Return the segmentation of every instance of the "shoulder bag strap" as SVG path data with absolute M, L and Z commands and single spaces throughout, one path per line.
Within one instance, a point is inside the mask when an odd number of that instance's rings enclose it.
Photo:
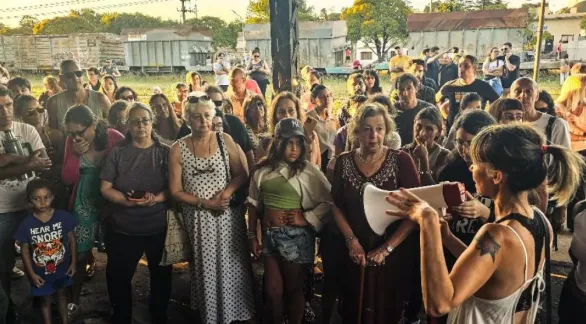
M 216 132 L 217 143 L 225 168 L 227 179 L 230 178 L 229 167 L 228 161 L 227 161 L 224 149 L 224 143 L 222 137 L 222 135 L 218 132 Z
M 551 144 L 553 128 L 553 126 L 557 118 L 556 116 L 550 116 L 546 127 L 546 135 L 547 143 L 550 144 Z
M 551 242 L 549 228 L 547 218 L 540 210 L 535 210 L 540 217 L 545 229 L 545 240 L 546 244 L 544 244 L 545 250 L 545 263 L 544 265 L 546 301 L 546 324 L 553 324 L 552 317 L 552 303 L 551 280 L 551 258 L 550 254 L 551 250 Z

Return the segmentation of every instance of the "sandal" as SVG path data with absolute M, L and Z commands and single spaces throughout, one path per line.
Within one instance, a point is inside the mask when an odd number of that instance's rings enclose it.
M 91 279 L 95 276 L 95 272 L 96 262 L 92 263 L 94 264 L 90 264 L 86 265 L 86 279 Z
M 71 303 L 70 302 L 67 306 L 68 312 L 68 316 L 70 317 L 74 316 L 77 312 L 79 308 L 79 306 L 75 304 Z

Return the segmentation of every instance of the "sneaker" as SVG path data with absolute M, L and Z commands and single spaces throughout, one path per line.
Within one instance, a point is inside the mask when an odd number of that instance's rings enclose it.
M 11 278 L 14 279 L 19 279 L 25 276 L 25 273 L 16 267 L 15 266 L 12 270 Z

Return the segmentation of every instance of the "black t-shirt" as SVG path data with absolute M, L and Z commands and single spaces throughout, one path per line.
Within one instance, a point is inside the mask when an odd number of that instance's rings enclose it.
M 253 150 L 253 147 L 248 134 L 244 125 L 238 117 L 231 115 L 227 114 L 224 116 L 230 129 L 225 132 L 233 138 L 234 142 L 240 146 L 244 152 L 247 152 Z
M 101 86 L 101 82 L 99 79 L 95 86 L 90 83 L 91 82 L 86 82 L 83 86 L 85 89 L 88 85 L 90 86 L 92 90 L 96 91 L 100 91 Z
M 445 65 L 440 65 L 439 70 L 438 81 L 438 85 L 440 88 L 448 82 L 454 80 L 458 79 L 458 67 L 456 64 L 452 63 L 453 64 Z
M 516 67 L 514 71 L 509 71 L 507 67 L 505 65 L 504 69 L 504 73 L 502 77 L 501 78 L 502 84 L 504 89 L 509 89 L 514 81 L 518 79 L 520 76 L 520 59 L 519 57 L 515 55 L 511 55 L 511 56 L 508 61 Z M 500 56 L 496 59 L 505 61 L 505 56 Z
M 422 110 L 429 107 L 435 107 L 430 104 L 424 101 L 418 99 L 417 106 L 412 109 L 402 110 L 399 102 L 396 103 L 397 113 L 395 120 L 398 132 L 401 138 L 401 143 L 407 144 L 413 142 L 413 128 L 415 116 Z
M 458 79 L 445 84 L 440 90 L 436 96 L 437 102 L 442 102 L 446 99 L 450 100 L 448 116 L 447 127 L 449 131 L 454 121 L 455 117 L 460 111 L 460 102 L 465 95 L 469 93 L 477 93 L 482 99 L 482 110 L 485 107 L 487 102 L 493 102 L 499 98 L 498 94 L 495 91 L 487 82 L 477 79 L 470 84 L 464 84 L 461 79 Z
M 439 72 L 440 66 L 439 62 L 436 60 L 434 61 L 426 64 L 427 66 L 427 70 L 425 73 L 425 77 L 428 78 L 432 79 L 436 84 L 438 84 L 439 76 Z

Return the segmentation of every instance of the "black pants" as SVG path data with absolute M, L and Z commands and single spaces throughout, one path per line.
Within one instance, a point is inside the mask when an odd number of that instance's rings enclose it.
M 583 322 L 584 318 L 586 318 L 586 295 L 580 291 L 575 282 L 575 274 L 574 270 L 568 275 L 568 277 L 564 283 L 560 296 L 558 310 L 559 320 L 559 324 L 570 324 Z
M 266 93 L 267 87 L 269 84 L 269 80 L 267 79 L 263 79 L 265 80 L 255 80 L 257 83 L 261 91 L 263 97 L 265 97 Z
M 132 324 L 132 289 L 131 282 L 140 258 L 145 253 L 147 258 L 150 275 L 150 304 L 149 309 L 151 314 L 152 322 L 157 324 L 166 322 L 166 314 L 170 297 L 172 266 L 159 266 L 164 247 L 165 233 L 148 236 L 133 236 L 125 235 L 109 230 L 106 235 L 107 241 L 107 251 L 108 259 L 106 277 L 109 296 L 114 312 L 112 319 L 114 324 Z

